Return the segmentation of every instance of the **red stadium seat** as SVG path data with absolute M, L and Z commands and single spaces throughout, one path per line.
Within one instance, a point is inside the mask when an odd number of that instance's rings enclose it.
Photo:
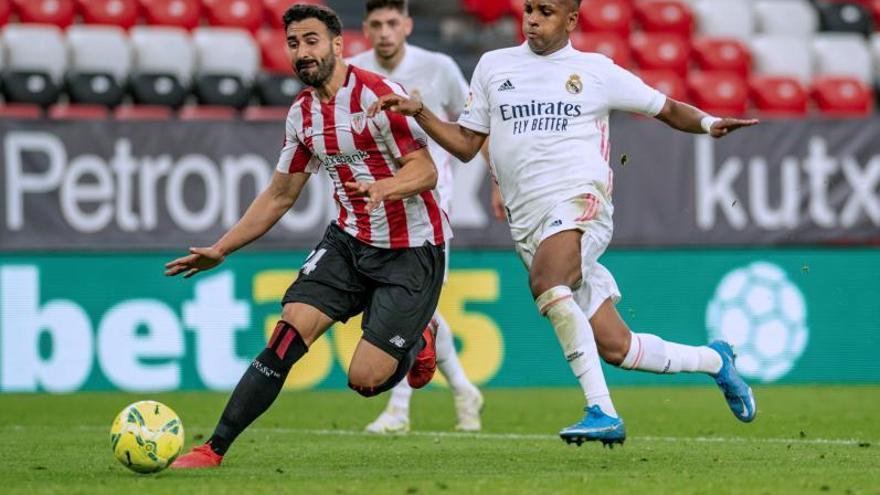
M 133 26 L 137 23 L 139 15 L 139 7 L 136 0 L 77 0 L 78 8 L 86 24 L 107 25 L 114 25 L 127 29 Z
M 690 37 L 694 24 L 693 15 L 686 3 L 675 0 L 638 0 L 635 6 L 635 17 L 643 30 L 647 32 L 674 32 L 686 37 Z
M 818 108 L 823 114 L 833 116 L 867 116 L 873 109 L 874 98 L 870 88 L 858 79 L 853 77 L 825 76 L 820 76 L 813 81 L 812 96 Z
M 282 122 L 286 120 L 289 111 L 289 107 L 273 107 L 249 106 L 244 110 L 243 115 L 244 120 L 249 121 L 269 121 Z
M 123 105 L 116 108 L 114 115 L 115 120 L 136 121 L 142 121 L 169 120 L 172 116 L 172 111 L 169 107 L 152 105 Z
M 697 71 L 688 75 L 688 89 L 696 106 L 710 113 L 721 115 L 741 115 L 746 112 L 748 105 L 748 89 L 745 80 L 735 73 L 729 72 L 705 72 Z
M 55 120 L 103 120 L 108 118 L 110 113 L 107 107 L 102 105 L 81 104 L 58 104 L 49 108 L 48 113 L 49 118 Z
M 628 67 L 631 63 L 632 58 L 630 48 L 625 38 L 618 34 L 613 32 L 596 32 L 586 33 L 578 31 L 571 33 L 572 46 L 578 50 L 586 52 L 593 52 L 600 53 L 609 57 L 617 64 L 624 67 Z
M 184 106 L 179 113 L 179 119 L 185 121 L 200 121 L 204 120 L 221 121 L 233 120 L 236 115 L 236 111 L 233 107 L 223 106 L 206 106 Z
M 34 104 L 28 104 L 6 103 L 4 104 L 0 104 L 0 119 L 40 119 L 42 112 L 41 106 Z
M 509 0 L 462 0 L 462 6 L 466 12 L 476 16 L 482 23 L 487 24 L 492 23 L 511 13 L 511 6 Z
M 287 53 L 287 46 L 285 33 L 278 29 L 267 28 L 258 32 L 256 38 L 260 48 L 262 61 L 262 66 L 264 70 L 275 73 L 293 74 L 290 58 Z
M 734 38 L 697 37 L 692 44 L 694 59 L 703 71 L 729 71 L 736 72 L 746 78 L 751 71 L 751 57 L 748 47 L 740 41 Z
M 325 5 L 324 0 L 296 0 L 295 2 L 291 0 L 262 0 L 266 14 L 271 25 L 276 28 L 283 28 L 283 15 L 293 3 L 302 4 L 321 5 Z
M 9 20 L 11 13 L 12 7 L 9 0 L 0 0 L 0 26 L 5 25 Z
M 869 8 L 873 16 L 874 20 L 875 31 L 880 31 L 880 0 L 872 0 L 871 4 L 870 4 Z
M 180 27 L 187 29 L 193 29 L 199 25 L 201 10 L 201 5 L 198 0 L 140 0 L 148 24 L 152 25 Z
M 211 25 L 221 27 L 232 27 L 245 29 L 254 32 L 262 25 L 264 18 L 264 8 L 260 0 L 213 0 L 210 6 L 206 7 L 207 13 L 207 17 Z
M 15 8 L 21 22 L 26 23 L 51 24 L 63 28 L 65 28 L 72 24 L 75 16 L 75 8 L 73 0 L 13 0 Z
M 639 75 L 645 83 L 672 98 L 679 101 L 689 101 L 686 82 L 677 72 L 669 70 L 640 70 Z
M 690 45 L 683 36 L 671 33 L 636 33 L 631 38 L 631 45 L 634 57 L 639 66 L 643 69 L 658 69 L 673 70 L 683 76 L 687 74 L 690 51 Z
M 343 44 L 344 42 L 343 53 L 343 57 L 350 57 L 366 51 L 371 48 L 371 44 L 368 38 L 366 38 L 362 32 L 357 30 L 345 30 L 343 33 Z
M 808 95 L 806 90 L 797 78 L 778 76 L 764 76 L 758 75 L 750 78 L 749 83 L 751 98 L 756 108 L 763 114 L 773 116 L 803 116 L 807 114 Z
M 584 31 L 612 31 L 624 36 L 629 36 L 633 14 L 633 9 L 630 0 L 582 0 L 580 9 L 579 24 Z

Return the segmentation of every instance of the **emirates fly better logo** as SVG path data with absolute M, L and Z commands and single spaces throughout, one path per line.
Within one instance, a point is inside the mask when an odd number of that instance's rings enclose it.
M 710 340 L 724 339 L 735 347 L 737 355 L 737 367 L 745 377 L 767 382 L 773 382 L 785 376 L 794 366 L 808 344 L 807 308 L 803 294 L 780 267 L 772 263 L 760 261 L 731 271 L 722 278 L 707 309 L 706 322 Z

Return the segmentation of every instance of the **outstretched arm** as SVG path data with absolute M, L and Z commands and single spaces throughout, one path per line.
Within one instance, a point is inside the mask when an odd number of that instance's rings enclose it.
M 657 119 L 680 131 L 698 134 L 707 133 L 716 138 L 720 138 L 738 129 L 755 125 L 760 122 L 756 119 L 717 118 L 709 115 L 695 107 L 668 97 L 660 113 L 656 115 Z
M 462 162 L 468 162 L 473 159 L 482 147 L 487 135 L 476 132 L 456 124 L 443 121 L 434 114 L 420 100 L 413 100 L 397 94 L 386 94 L 368 108 L 368 116 L 372 117 L 382 111 L 390 111 L 413 117 L 419 125 L 432 139 Z
M 190 248 L 190 254 L 167 263 L 165 276 L 173 276 L 183 273 L 186 279 L 199 272 L 208 270 L 222 263 L 226 256 L 264 235 L 293 205 L 297 199 L 310 174 L 305 172 L 286 174 L 275 171 L 270 185 L 257 196 L 243 216 L 220 240 L 210 247 Z

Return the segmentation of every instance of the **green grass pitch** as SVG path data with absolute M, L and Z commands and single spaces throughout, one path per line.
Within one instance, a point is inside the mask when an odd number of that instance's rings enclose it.
M 563 444 L 554 433 L 578 418 L 582 402 L 577 389 L 487 390 L 483 434 L 473 435 L 451 433 L 454 417 L 450 393 L 440 389 L 414 394 L 412 434 L 392 437 L 369 436 L 359 432 L 384 406 L 385 397 L 369 400 L 344 391 L 284 393 L 269 412 L 238 440 L 219 469 L 141 476 L 128 471 L 111 456 L 108 429 L 115 414 L 131 401 L 149 398 L 165 402 L 182 416 L 189 446 L 206 438 L 225 402 L 226 394 L 200 393 L 144 394 L 0 395 L 0 493 L 36 495 L 46 493 L 81 494 L 368 494 L 553 493 L 735 494 L 826 493 L 880 495 L 880 386 L 826 387 L 799 386 L 757 388 L 759 414 L 754 424 L 741 424 L 729 413 L 718 391 L 710 388 L 619 388 L 613 392 L 630 434 L 625 446 L 609 450 L 592 443 L 579 448 Z

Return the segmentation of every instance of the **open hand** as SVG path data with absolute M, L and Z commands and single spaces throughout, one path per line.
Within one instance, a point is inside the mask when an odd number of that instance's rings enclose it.
M 165 265 L 165 276 L 175 276 L 184 272 L 184 278 L 189 278 L 200 272 L 209 270 L 215 267 L 224 261 L 225 257 L 220 251 L 212 247 L 204 248 L 196 248 L 194 247 L 189 250 L 191 254 L 174 260 Z
M 367 198 L 367 202 L 366 209 L 369 214 L 387 199 L 389 193 L 386 182 L 381 180 L 376 182 L 366 182 L 362 181 L 345 183 L 345 187 L 348 188 L 350 193 Z
M 721 138 L 732 132 L 741 128 L 748 127 L 758 124 L 760 121 L 757 119 L 747 119 L 723 118 L 713 124 L 710 129 L 710 135 L 714 138 Z
M 499 186 L 492 179 L 491 184 L 491 208 L 494 217 L 499 220 L 506 220 L 506 212 L 503 199 L 501 195 Z
M 413 116 L 421 112 L 425 105 L 420 101 L 411 99 L 397 94 L 391 93 L 382 96 L 375 102 L 368 107 L 367 112 L 368 117 L 372 118 L 380 112 L 388 110 L 408 116 Z

